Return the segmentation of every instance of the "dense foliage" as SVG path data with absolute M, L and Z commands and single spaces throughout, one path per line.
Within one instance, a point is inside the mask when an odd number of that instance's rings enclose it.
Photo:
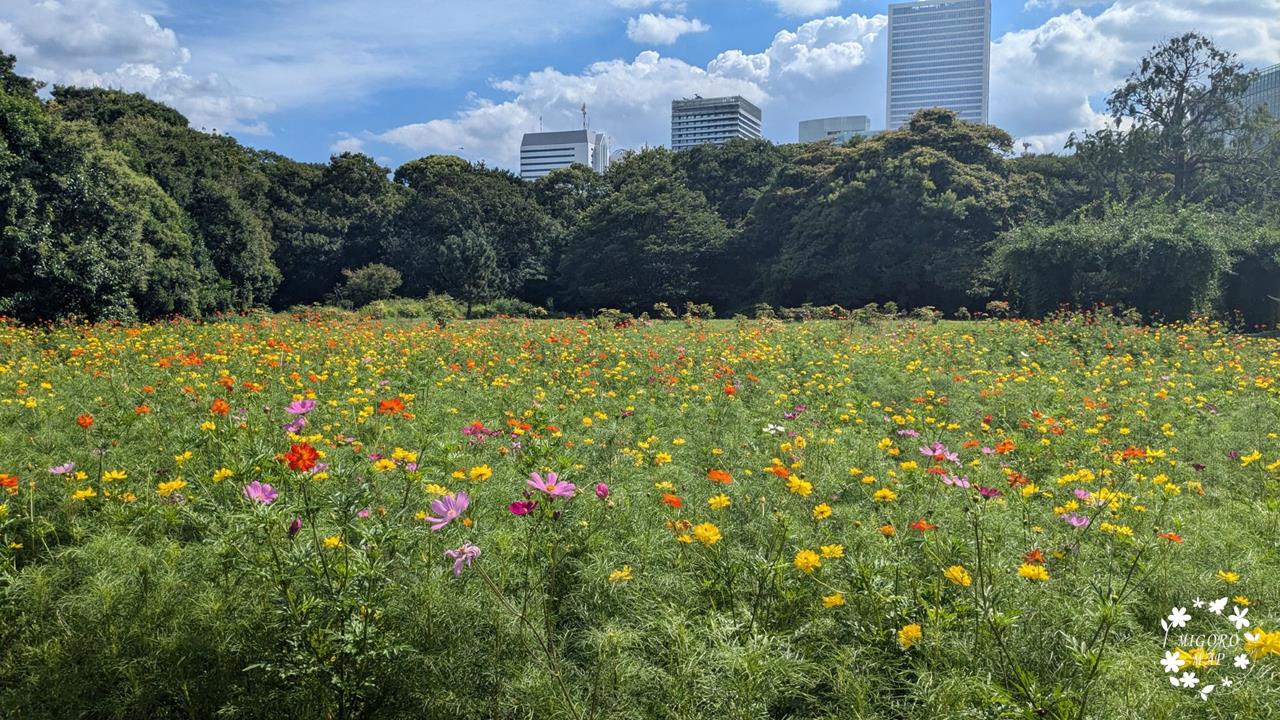
M 694 321 L 620 327 L 586 320 L 437 323 L 449 309 L 436 297 L 414 309 L 430 322 L 366 321 L 347 316 L 43 328 L 0 326 L 0 650 L 0 716 L 12 718 L 796 718 L 1276 718 L 1280 684 L 1280 560 L 1273 546 L 1280 514 L 1280 340 L 1237 337 L 1208 322 L 1151 329 L 1088 316 L 969 323 Z M 1210 629 L 1230 644 L 1197 645 Z M 401 300 L 369 305 L 391 315 Z
M 1272 323 L 1280 313 L 1276 290 L 1274 240 L 1280 226 L 1280 122 L 1240 104 L 1252 75 L 1204 36 L 1192 32 L 1155 48 L 1106 102 L 1114 123 L 1070 140 L 1068 155 L 1014 155 L 1012 138 L 996 127 L 967 124 L 945 110 L 923 110 L 905 127 L 846 144 L 784 145 L 742 140 L 675 153 L 659 148 L 632 153 L 602 176 L 576 165 L 527 184 L 512 174 L 444 155 L 415 159 L 390 172 L 365 155 L 344 153 L 321 165 L 247 149 L 230 137 L 193 130 L 180 113 L 136 94 L 59 86 L 44 100 L 37 84 L 13 73 L 14 58 L 0 55 L 0 84 L 0 313 L 28 321 L 65 316 L 130 319 L 343 301 L 347 274 L 375 263 L 401 274 L 396 293 L 413 299 L 446 292 L 471 307 L 500 298 L 570 312 L 711 303 L 723 315 L 761 305 L 858 307 L 871 303 L 958 311 L 1005 299 L 1027 315 L 1041 315 L 1065 304 L 1113 303 L 1179 318 L 1191 311 L 1239 315 L 1248 324 Z M 1046 268 L 1060 268 L 1062 276 L 1034 276 Z M 1138 283 L 1122 277 L 1140 269 Z

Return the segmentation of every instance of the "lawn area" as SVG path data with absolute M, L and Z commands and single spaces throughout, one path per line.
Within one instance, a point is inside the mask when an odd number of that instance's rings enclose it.
M 586 321 L 476 321 L 447 325 L 266 316 L 222 322 L 0 329 L 0 718 L 1053 718 L 1280 717 L 1280 339 L 1236 336 L 1214 323 L 1142 328 L 1076 314 L 1044 322 L 669 322 L 618 328 Z

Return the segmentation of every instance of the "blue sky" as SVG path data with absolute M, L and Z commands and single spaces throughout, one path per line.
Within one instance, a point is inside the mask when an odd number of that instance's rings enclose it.
M 427 153 L 449 152 L 511 168 L 521 133 L 532 130 L 577 128 L 579 105 L 588 104 L 593 127 L 609 133 L 616 148 L 668 143 L 669 101 L 676 96 L 743 93 L 763 106 L 766 136 L 778 142 L 794 141 L 798 120 L 836 114 L 867 114 L 879 128 L 884 114 L 884 2 L 863 0 L 383 0 L 375 2 L 313 0 L 6 0 L 0 4 L 0 49 L 18 56 L 20 70 L 51 82 L 107 86 L 139 91 L 178 107 L 198 126 L 230 132 L 247 144 L 306 160 L 325 160 L 333 151 L 361 150 L 392 166 Z M 1059 150 L 1068 133 L 1100 124 L 1101 100 L 1153 43 L 1192 28 L 1210 35 L 1252 67 L 1280 62 L 1280 0 L 994 0 L 991 119 L 1037 150 Z

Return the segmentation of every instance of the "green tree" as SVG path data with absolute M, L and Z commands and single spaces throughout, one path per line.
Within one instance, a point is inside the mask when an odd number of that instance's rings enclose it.
M 1242 159 L 1230 150 L 1231 138 L 1249 123 L 1241 101 L 1255 74 L 1245 72 L 1234 55 L 1216 47 L 1210 39 L 1193 31 L 1164 42 L 1146 55 L 1125 83 L 1111 94 L 1106 103 L 1115 127 L 1073 139 L 1068 145 L 1085 158 L 1085 164 L 1103 173 L 1104 186 L 1121 186 L 1123 181 L 1113 173 L 1126 172 L 1134 179 L 1128 181 L 1147 194 L 1168 194 L 1174 201 L 1203 199 L 1208 196 L 1213 174 L 1227 172 Z
M 123 156 L 107 148 L 93 126 L 86 122 L 66 122 L 50 116 L 34 92 L 37 85 L 14 78 L 12 57 L 0 56 L 0 239 L 0 312 L 28 320 L 49 319 L 71 314 L 90 319 L 131 319 L 176 313 L 195 314 L 201 310 L 200 272 L 179 208 L 154 182 L 130 169 Z
M 673 153 L 662 148 L 634 154 L 609 170 L 607 177 L 615 191 L 599 199 L 587 214 L 567 248 L 561 264 L 561 273 L 572 293 L 568 304 L 581 308 L 618 307 L 633 310 L 650 307 L 656 300 L 674 304 L 700 299 L 705 263 L 722 250 L 730 231 L 701 194 L 686 187 L 674 165 Z
M 403 281 L 401 273 L 392 267 L 377 263 L 372 263 L 355 270 L 344 269 L 341 274 L 346 280 L 336 294 L 341 301 L 357 308 L 361 307 L 375 301 L 392 298 Z
M 502 278 L 497 261 L 497 254 L 489 240 L 476 231 L 466 229 L 461 234 L 448 236 L 439 247 L 438 285 L 451 296 L 461 301 L 465 306 L 466 317 L 471 318 L 474 304 L 486 302 L 498 296 L 502 285 Z

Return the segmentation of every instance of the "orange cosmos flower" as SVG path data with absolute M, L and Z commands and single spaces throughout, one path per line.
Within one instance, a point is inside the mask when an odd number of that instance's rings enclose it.
M 731 474 L 726 471 L 717 469 L 707 471 L 707 478 L 714 482 L 725 484 L 733 482 Z
M 76 422 L 81 428 L 86 429 L 90 428 L 94 423 L 94 419 L 92 415 L 88 414 L 83 414 L 77 417 Z
M 683 503 L 681 498 L 675 495 L 668 493 L 664 493 L 660 503 L 667 505 L 672 508 L 677 509 L 681 508 Z
M 383 415 L 396 415 L 402 413 L 405 408 L 404 402 L 397 396 L 392 398 L 380 401 L 377 412 Z
M 938 526 L 929 522 L 923 518 L 921 518 L 910 525 L 910 528 L 919 531 L 924 532 L 936 530 Z
M 319 458 L 319 455 L 316 449 L 306 443 L 300 443 L 291 445 L 290 452 L 284 454 L 283 457 L 287 461 L 289 468 L 297 472 L 305 472 L 313 469 L 316 465 Z
M 225 415 L 229 413 L 231 408 L 228 402 L 221 398 L 216 398 L 210 406 L 210 412 L 215 415 Z

